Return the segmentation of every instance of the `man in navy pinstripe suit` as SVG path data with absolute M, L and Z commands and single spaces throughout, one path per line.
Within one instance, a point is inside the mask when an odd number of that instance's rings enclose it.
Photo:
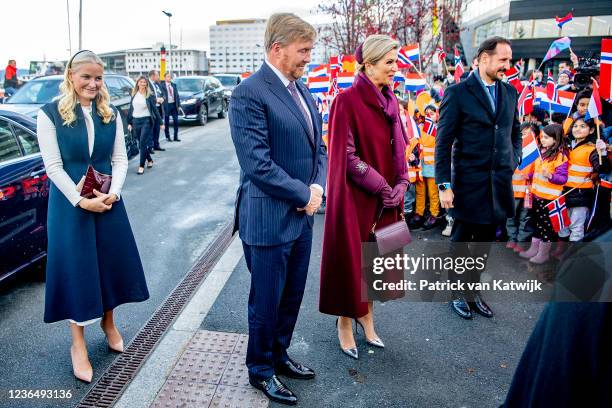
M 312 242 L 313 215 L 321 204 L 327 169 L 327 154 L 322 138 L 322 123 L 313 100 L 301 79 L 306 64 L 310 62 L 310 55 L 316 35 L 315 29 L 309 24 L 293 14 L 282 13 L 270 16 L 265 35 L 266 61 L 256 73 L 245 80 L 233 91 L 229 114 L 231 133 L 241 169 L 241 176 L 236 207 L 236 223 L 243 245 L 246 263 L 251 275 L 251 284 L 248 304 L 249 340 L 246 360 L 251 385 L 263 391 L 271 400 L 292 405 L 297 403 L 297 398 L 276 376 L 281 375 L 301 379 L 314 379 L 314 371 L 290 358 L 287 354 L 303 295 L 310 257 Z

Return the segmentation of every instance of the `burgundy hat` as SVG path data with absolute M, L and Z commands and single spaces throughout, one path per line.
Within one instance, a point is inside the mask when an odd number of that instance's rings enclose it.
M 363 65 L 363 43 L 360 43 L 357 48 L 355 52 L 355 54 L 356 60 L 358 64 Z

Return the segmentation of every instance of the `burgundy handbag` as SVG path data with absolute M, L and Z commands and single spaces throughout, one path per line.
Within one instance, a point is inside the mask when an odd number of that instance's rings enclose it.
M 81 197 L 89 198 L 93 198 L 96 196 L 93 192 L 94 189 L 102 193 L 106 194 L 109 192 L 112 180 L 112 176 L 101 173 L 97 171 L 89 164 L 87 171 L 85 175 L 77 187 L 77 189 L 80 193 Z
M 410 231 L 402 213 L 401 214 L 401 220 L 376 230 L 376 225 L 380 220 L 385 208 L 381 206 L 376 219 L 372 227 L 370 234 L 370 241 L 377 244 L 379 255 L 384 255 L 398 250 L 411 243 L 412 239 Z

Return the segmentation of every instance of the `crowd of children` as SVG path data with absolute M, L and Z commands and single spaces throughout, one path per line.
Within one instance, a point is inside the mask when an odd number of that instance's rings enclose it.
M 515 216 L 499 227 L 498 236 L 501 240 L 507 239 L 507 248 L 533 264 L 544 264 L 552 257 L 559 258 L 563 255 L 566 243 L 587 240 L 610 228 L 612 179 L 612 140 L 610 127 L 604 130 L 602 120 L 587 119 L 587 110 L 591 96 L 589 88 L 578 92 L 569 114 L 554 114 L 536 108 L 522 118 L 521 131 L 524 141 L 536 140 L 538 158 L 528 165 L 517 168 L 512 179 L 515 202 Z M 447 222 L 442 235 L 450 236 L 452 228 L 452 219 L 441 210 L 435 178 L 435 147 L 436 125 L 439 115 L 437 106 L 433 99 L 430 103 L 419 109 L 412 108 L 404 101 L 399 101 L 407 118 L 405 125 L 410 128 L 412 119 L 418 127 L 418 132 L 407 132 L 414 137 L 408 141 L 406 155 L 411 186 L 406 195 L 404 210 L 411 229 L 430 229 Z M 550 215 L 556 204 L 560 212 L 566 206 L 569 214 L 569 226 L 553 226 Z M 559 76 L 570 76 L 563 70 Z M 560 78 L 560 84 L 566 79 Z

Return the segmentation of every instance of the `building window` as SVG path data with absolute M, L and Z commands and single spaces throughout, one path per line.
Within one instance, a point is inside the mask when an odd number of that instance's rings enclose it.
M 516 39 L 527 39 L 532 38 L 533 26 L 533 20 L 520 20 L 514 22 L 514 27 L 510 26 L 511 32 L 511 38 Z
M 590 36 L 607 36 L 612 35 L 612 16 L 593 16 L 591 21 L 591 25 Z
M 561 31 L 563 36 L 575 37 L 578 36 L 589 36 L 589 17 L 574 17 L 572 21 L 564 25 Z
M 533 38 L 540 38 L 559 37 L 559 29 L 556 22 L 552 19 L 540 19 L 536 20 L 535 19 Z M 573 24 L 573 21 L 567 24 L 569 25 Z

